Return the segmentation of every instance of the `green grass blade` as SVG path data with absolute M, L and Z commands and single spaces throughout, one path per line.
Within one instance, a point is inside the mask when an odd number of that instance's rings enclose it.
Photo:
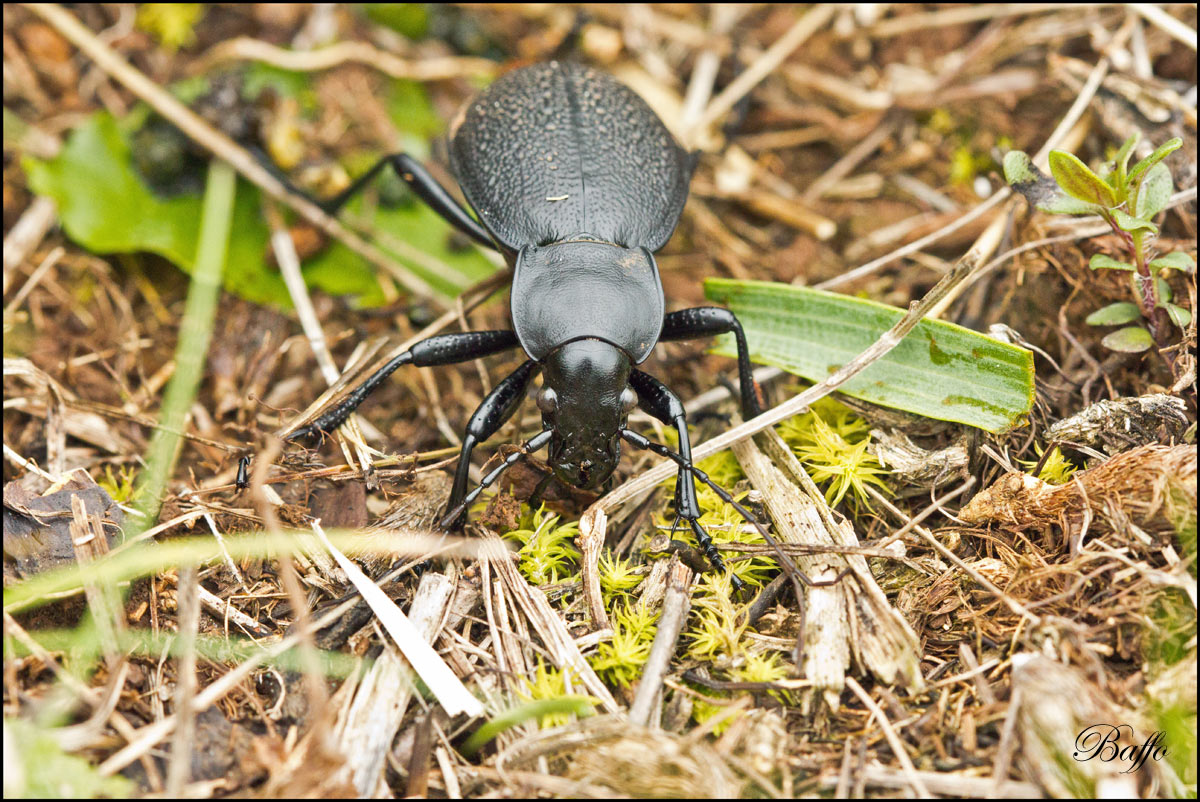
M 175 353 L 176 369 L 165 390 L 158 425 L 152 436 L 146 459 L 147 469 L 141 474 L 142 490 L 140 509 L 145 515 L 143 521 L 155 522 L 166 485 L 173 471 L 186 415 L 195 398 L 203 372 L 217 307 L 233 216 L 237 174 L 230 165 L 215 158 L 210 164 L 203 206 L 196 259 Z M 125 536 L 132 537 L 138 533 L 127 531 Z
M 965 424 L 998 433 L 1021 423 L 1033 405 L 1033 353 L 947 322 L 924 320 L 894 349 L 838 390 L 854 398 L 932 418 Z M 708 299 L 727 305 L 743 323 L 754 361 L 777 366 L 812 381 L 819 381 L 858 355 L 904 315 L 902 310 L 876 302 L 812 289 L 768 282 L 709 279 L 704 284 Z M 715 353 L 736 356 L 731 334 L 720 338 Z
M 49 602 L 60 594 L 70 594 L 82 591 L 86 579 L 99 584 L 115 585 L 184 565 L 204 565 L 228 557 L 235 561 L 250 557 L 271 558 L 280 554 L 323 549 L 308 532 L 286 532 L 275 535 L 259 533 L 225 537 L 223 545 L 211 537 L 174 538 L 160 542 L 139 542 L 116 549 L 103 557 L 84 566 L 74 563 L 14 582 L 3 590 L 3 609 L 10 614 Z M 412 554 L 413 546 L 401 535 L 331 530 L 326 535 L 341 551 L 353 554 Z

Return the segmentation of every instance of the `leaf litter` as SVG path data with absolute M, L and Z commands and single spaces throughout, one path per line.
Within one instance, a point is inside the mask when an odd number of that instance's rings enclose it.
M 524 555 L 475 525 L 492 556 L 436 561 L 418 580 L 415 556 L 354 554 L 496 720 L 536 687 L 548 698 L 586 698 L 595 713 L 516 720 L 469 760 L 456 751 L 480 722 L 446 717 L 366 611 L 329 554 L 313 542 L 292 553 L 300 595 L 287 589 L 277 551 L 204 562 L 196 586 L 211 597 L 198 618 L 196 716 L 186 788 L 191 796 L 403 793 L 422 788 L 427 795 L 696 796 L 931 793 L 946 796 L 1195 794 L 1195 321 L 1185 327 L 1169 373 L 1159 361 L 1106 353 L 1084 317 L 1128 295 L 1117 274 L 1087 269 L 1104 238 L 1047 244 L 1009 256 L 949 304 L 942 316 L 980 332 L 1001 321 L 1037 347 L 1037 397 L 1028 425 L 992 435 L 861 404 L 819 420 L 861 453 L 844 467 L 862 490 L 816 485 L 819 436 L 794 453 L 768 432 L 701 467 L 769 526 L 773 547 L 715 495 L 700 493 L 714 541 L 756 591 L 738 598 L 719 577 L 694 575 L 695 545 L 672 533 L 668 490 L 609 511 L 600 543 L 577 517 L 591 500 L 552 491 L 553 512 L 503 500 L 539 475 L 505 487 L 486 526 L 518 530 Z M 722 190 L 705 156 L 678 236 L 659 258 L 668 298 L 682 306 L 703 303 L 701 275 L 790 281 L 781 263 L 801 253 L 806 284 L 827 280 L 918 236 L 932 196 L 943 210 L 977 205 L 970 190 L 1005 147 L 1041 145 L 1097 60 L 1088 39 L 1097 29 L 1128 38 L 1137 15 L 1120 9 L 1023 11 L 975 23 L 949 8 L 872 19 L 867 9 L 839 11 L 754 92 L 741 146 L 754 168 L 747 190 Z M 111 478 L 138 465 L 170 363 L 183 282 L 161 258 L 135 254 L 100 258 L 50 232 L 9 269 L 6 237 L 6 316 L 6 483 L 41 466 Z M 33 793 L 57 770 L 60 789 L 82 794 L 162 792 L 182 741 L 168 733 L 180 719 L 179 572 L 137 573 L 118 595 L 96 583 L 37 608 L 9 614 L 10 565 L 54 552 L 10 527 L 6 489 L 6 739 L 35 726 L 5 777 L 15 793 Z M 446 486 L 439 469 L 454 452 L 429 418 L 464 421 L 488 387 L 470 366 L 424 382 L 404 371 L 363 413 L 398 459 L 370 475 L 324 468 L 330 449 L 288 462 L 289 478 L 262 491 L 281 518 L 308 529 L 314 516 L 373 522 L 377 542 L 431 530 Z M 224 368 L 198 398 L 154 541 L 204 533 L 222 543 L 263 525 L 264 503 L 233 492 L 234 461 L 259 432 L 277 428 L 321 393 L 301 344 L 272 334 L 247 340 L 244 370 Z M 619 17 L 598 7 L 579 35 L 585 58 L 682 98 L 692 59 L 740 43 L 746 64 L 792 28 L 796 12 L 780 7 L 739 12 L 720 35 L 705 29 L 709 13 L 638 6 Z M 1185 140 L 1170 160 L 1177 191 L 1195 187 L 1195 137 L 1175 81 L 1194 74 L 1195 57 L 1156 25 L 1141 22 L 1132 65 L 1110 67 L 1078 155 L 1099 162 L 1137 126 L 1147 141 Z M 571 8 L 429 11 L 439 38 L 408 45 L 414 63 L 444 57 L 459 77 L 424 86 L 439 111 L 469 96 L 476 52 L 545 58 L 572 35 Z M 85 110 L 127 111 L 133 96 L 69 79 L 70 49 L 54 27 L 19 9 L 6 16 L 6 59 L 16 66 L 5 116 L 53 133 L 51 96 Z M 263 40 L 320 23 L 365 42 L 359 19 L 259 10 L 209 10 L 175 57 L 183 64 L 216 45 L 215 16 Z M 860 278 L 852 290 L 903 308 L 968 247 L 978 228 Z M 315 309 L 341 358 L 361 331 L 419 330 L 429 318 L 391 285 L 382 314 L 350 310 L 334 295 L 315 294 Z M 1140 742 L 1161 731 L 1168 755 L 1126 775 L 1121 764 L 1071 760 L 1076 738 L 1098 720 L 1128 724 Z M 672 344 L 652 367 L 686 399 L 710 388 L 728 361 Z M 344 66 L 307 75 L 326 95 L 360 98 L 360 107 L 317 112 L 379 123 L 370 88 L 385 80 L 369 67 Z M 103 559 L 108 544 L 87 503 L 66 507 L 83 560 Z M 1195 226 L 1185 202 L 1159 218 L 1166 249 L 1195 251 Z M 1011 208 L 1009 248 L 1051 237 L 1052 218 Z M 32 207 L 28 177 L 5 168 L 5 231 Z M 828 89 L 818 76 L 832 73 L 885 96 L 897 117 L 883 121 L 876 97 Z M 998 77 L 1017 54 L 1047 64 L 1034 82 Z M 1177 303 L 1195 307 L 1194 267 L 1166 275 Z M 503 309 L 494 303 L 466 313 L 472 328 L 503 327 Z M 1075 468 L 1057 485 L 1031 475 L 1055 457 Z M 364 481 L 369 492 L 316 498 L 322 485 Z M 850 123 L 879 133 L 874 151 L 855 152 Z M 861 241 L 845 232 L 894 226 L 900 240 Z M 99 7 L 78 11 L 94 32 L 118 23 Z M 780 183 L 823 188 L 774 206 L 761 198 L 788 195 Z M 786 555 L 819 587 L 777 573 Z M 301 120 L 312 143 L 336 120 Z M 724 424 L 692 416 L 701 443 Z M 254 659 L 217 651 L 220 641 L 261 651 Z M 864 473 L 866 454 L 894 471 Z M 349 674 L 331 670 L 333 656 L 351 658 Z M 626 719 L 633 708 L 649 710 L 645 727 Z M 623 470 L 634 476 L 649 464 L 636 457 Z M 1063 41 L 1085 62 L 1061 59 Z M 255 366 L 275 363 L 273 383 Z M 133 785 L 105 784 L 120 771 Z

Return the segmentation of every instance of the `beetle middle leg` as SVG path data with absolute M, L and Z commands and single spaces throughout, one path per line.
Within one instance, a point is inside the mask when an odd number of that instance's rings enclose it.
M 753 378 L 748 347 L 742 326 L 733 313 L 726 309 L 718 307 L 696 307 L 665 314 L 660 341 L 695 339 L 733 332 L 736 342 L 740 391 L 743 418 L 749 420 L 762 412 L 758 388 Z
M 679 438 L 679 469 L 676 490 L 676 511 L 680 518 L 687 521 L 695 536 L 698 544 L 716 571 L 724 572 L 725 565 L 711 538 L 699 522 L 701 512 L 697 499 L 685 412 L 682 403 L 669 388 L 650 375 L 636 370 L 630 372 L 629 383 L 638 396 L 638 405 L 645 411 L 662 422 L 675 427 Z M 734 585 L 741 585 L 739 580 Z

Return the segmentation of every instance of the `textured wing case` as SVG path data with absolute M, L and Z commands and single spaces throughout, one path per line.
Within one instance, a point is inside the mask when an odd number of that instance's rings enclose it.
M 650 107 L 630 89 L 604 73 L 574 63 L 550 62 L 515 70 L 499 79 L 470 103 L 452 126 L 450 148 L 451 166 L 470 204 L 499 242 L 513 252 L 527 245 L 542 245 L 583 235 L 629 247 L 661 248 L 672 234 L 686 199 L 692 163 Z

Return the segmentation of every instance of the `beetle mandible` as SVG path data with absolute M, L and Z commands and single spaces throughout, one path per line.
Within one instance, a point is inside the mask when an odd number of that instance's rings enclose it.
M 510 307 L 513 330 L 441 334 L 423 340 L 376 371 L 334 407 L 289 435 L 288 440 L 333 430 L 400 365 L 444 366 L 521 347 L 529 358 L 491 391 L 468 421 L 443 527 L 457 525 L 471 501 L 522 455 L 549 445 L 549 465 L 560 480 L 583 488 L 600 489 L 618 465 L 622 440 L 672 457 L 680 465 L 675 500 L 678 519 L 686 520 L 714 568 L 724 570 L 723 561 L 701 524 L 683 404 L 663 383 L 636 368 L 660 341 L 691 339 L 732 332 L 736 341 L 742 412 L 747 420 L 761 411 L 744 333 L 734 314 L 720 307 L 700 307 L 664 314 L 664 295 L 653 254 L 667 243 L 681 216 L 697 154 L 684 151 L 644 99 L 609 75 L 576 63 L 552 61 L 510 71 L 470 101 L 455 118 L 449 130 L 450 166 L 478 222 L 417 162 L 406 154 L 389 155 L 323 207 L 332 214 L 388 164 L 431 208 L 474 241 L 500 251 L 514 272 Z M 470 458 L 474 447 L 495 433 L 517 410 L 535 373 L 544 377 L 536 396 L 544 428 L 467 493 Z M 678 454 L 627 429 L 627 416 L 636 405 L 679 432 Z

